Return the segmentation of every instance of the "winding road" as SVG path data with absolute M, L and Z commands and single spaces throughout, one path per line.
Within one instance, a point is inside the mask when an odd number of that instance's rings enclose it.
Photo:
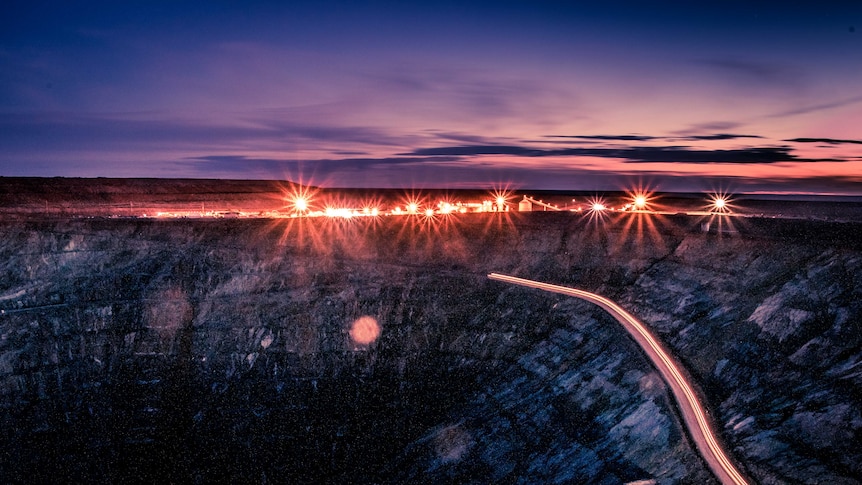
M 582 299 L 598 305 L 613 316 L 629 332 L 651 360 L 670 388 L 677 402 L 686 426 L 700 453 L 714 474 L 723 485 L 747 485 L 747 481 L 730 460 L 719 443 L 704 409 L 686 378 L 680 370 L 681 366 L 664 349 L 656 337 L 639 321 L 611 300 L 596 294 L 577 289 L 544 283 L 491 272 L 487 277 L 494 280 L 566 295 Z

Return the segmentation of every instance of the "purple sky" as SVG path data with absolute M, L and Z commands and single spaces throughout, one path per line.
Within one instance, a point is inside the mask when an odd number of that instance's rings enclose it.
M 781 2 L 606 2 L 588 8 L 569 2 L 288 2 L 280 3 L 218 2 L 6 2 L 0 8 L 0 176 L 171 177 L 301 179 L 328 186 L 389 187 L 486 187 L 494 185 L 541 189 L 610 190 L 641 184 L 660 190 L 717 190 L 740 192 L 837 193 L 862 195 L 862 3 L 819 1 L 806 6 Z

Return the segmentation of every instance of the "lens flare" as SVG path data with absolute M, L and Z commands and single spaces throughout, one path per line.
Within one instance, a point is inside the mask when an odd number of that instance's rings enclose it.
M 709 199 L 709 208 L 710 212 L 722 214 L 731 213 L 732 201 L 728 194 L 719 192 L 716 193 L 710 194 Z
M 607 202 L 602 198 L 597 196 L 592 198 L 587 201 L 589 209 L 587 213 L 590 222 L 603 222 L 608 216 L 607 212 L 608 208 Z
M 492 198 L 494 206 L 493 210 L 500 212 L 504 212 L 507 208 L 508 200 L 512 195 L 508 188 L 494 189 L 491 193 Z
M 311 207 L 314 201 L 314 194 L 309 186 L 299 185 L 295 187 L 288 193 L 284 195 L 284 199 L 287 203 L 288 209 L 292 211 L 294 215 L 302 216 L 307 215 L 311 212 Z
M 653 189 L 648 186 L 638 182 L 638 185 L 625 191 L 630 201 L 625 206 L 624 210 L 639 211 L 652 211 L 653 209 L 651 205 L 653 201 Z
M 349 333 L 352 340 L 356 343 L 362 345 L 367 345 L 375 341 L 380 336 L 381 330 L 379 323 L 374 317 L 368 316 L 361 316 L 352 323 Z

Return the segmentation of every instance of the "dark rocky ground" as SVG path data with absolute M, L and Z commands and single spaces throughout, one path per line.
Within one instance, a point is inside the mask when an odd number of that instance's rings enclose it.
M 658 332 L 698 381 L 725 441 L 745 472 L 759 483 L 859 483 L 862 427 L 862 253 L 859 224 L 748 219 L 735 219 L 733 231 L 718 230 L 717 220 L 705 234 L 696 219 L 626 214 L 599 222 L 574 214 L 475 215 L 433 225 L 420 218 L 340 221 L 314 220 L 19 220 L 0 223 L 0 474 L 7 482 L 168 483 L 621 483 L 654 478 L 659 483 L 709 483 L 712 479 L 681 427 L 665 385 L 618 324 L 589 304 L 489 281 L 484 276 L 493 271 L 593 290 L 615 299 Z M 368 314 L 383 326 L 380 338 L 367 346 L 354 343 L 347 332 L 352 321 Z

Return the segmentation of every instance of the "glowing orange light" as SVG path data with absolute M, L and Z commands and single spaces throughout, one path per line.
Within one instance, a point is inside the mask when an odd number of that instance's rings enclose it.
M 410 202 L 407 206 L 407 211 L 412 214 L 414 214 L 418 212 L 419 207 L 418 203 L 414 202 Z
M 511 193 L 506 189 L 495 189 L 492 193 L 495 208 L 492 208 L 492 210 L 501 211 L 505 211 L 508 199 L 511 197 Z
M 313 194 L 305 187 L 297 187 L 292 192 L 287 194 L 286 199 L 288 203 L 292 208 L 293 212 L 297 215 L 312 215 L 308 213 L 311 209 Z
M 451 203 L 449 202 L 441 201 L 438 205 L 440 208 L 440 213 L 443 214 L 448 214 L 452 213 L 455 209 Z
M 354 214 L 350 209 L 346 208 L 339 208 L 327 207 L 325 210 L 325 216 L 332 218 L 343 218 L 347 219 L 351 218 Z
M 588 212 L 589 220 L 594 222 L 598 222 L 603 221 L 607 216 L 607 211 L 609 207 L 603 198 L 595 197 L 588 200 L 588 206 L 589 210 Z
M 647 185 L 640 183 L 636 186 L 626 190 L 630 202 L 625 206 L 623 210 L 644 211 L 650 211 L 653 197 L 653 190 Z
M 428 217 L 433 217 L 434 215 L 434 210 L 429 208 L 425 210 L 425 216 Z
M 352 323 L 349 333 L 352 340 L 356 343 L 363 345 L 369 344 L 375 341 L 379 336 L 381 332 L 380 326 L 376 319 L 370 316 L 362 316 Z
M 729 213 L 731 210 L 731 200 L 727 194 L 723 193 L 715 193 L 710 195 L 711 211 L 719 213 Z

